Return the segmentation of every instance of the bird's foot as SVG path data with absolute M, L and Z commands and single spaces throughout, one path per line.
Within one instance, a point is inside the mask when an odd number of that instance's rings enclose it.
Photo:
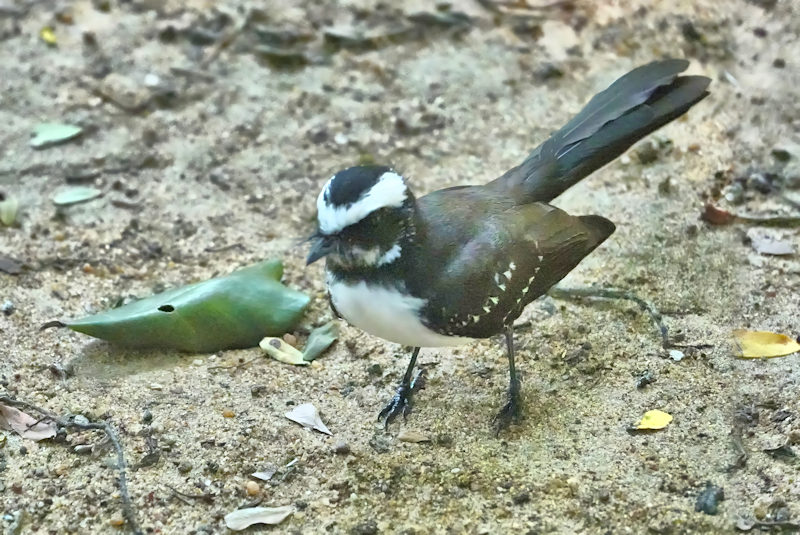
M 423 376 L 424 370 L 420 370 L 410 383 L 401 383 L 392 399 L 389 402 L 380 412 L 378 416 L 378 421 L 384 420 L 384 428 L 388 428 L 388 426 L 398 415 L 403 414 L 404 420 L 411 411 L 413 394 L 418 390 L 424 387 L 424 380 Z
M 506 403 L 492 420 L 492 424 L 494 428 L 496 437 L 502 431 L 508 428 L 511 423 L 518 424 L 522 418 L 522 413 L 520 395 L 520 383 L 518 381 L 511 385 L 508 391 Z

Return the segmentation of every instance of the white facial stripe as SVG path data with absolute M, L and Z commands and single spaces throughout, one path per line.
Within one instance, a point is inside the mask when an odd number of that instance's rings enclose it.
M 386 207 L 400 207 L 407 197 L 407 189 L 402 177 L 391 170 L 383 174 L 361 199 L 349 206 L 343 207 L 331 207 L 324 200 L 325 194 L 329 189 L 334 176 L 328 181 L 318 197 L 317 202 L 319 229 L 325 234 L 330 234 L 338 232 L 350 225 L 357 223 L 376 210 Z
M 382 255 L 378 246 L 366 249 L 356 246 L 351 249 L 347 257 L 347 262 L 368 266 L 382 266 L 391 263 L 400 258 L 401 252 L 401 246 L 396 244 Z
M 377 265 L 379 266 L 391 263 L 400 258 L 401 254 L 401 247 L 399 244 L 395 244 L 394 246 L 381 256 L 378 260 Z
M 379 262 L 381 256 L 379 247 L 375 247 L 368 249 L 363 249 L 359 247 L 354 247 L 350 253 L 359 260 L 363 264 L 371 266 Z

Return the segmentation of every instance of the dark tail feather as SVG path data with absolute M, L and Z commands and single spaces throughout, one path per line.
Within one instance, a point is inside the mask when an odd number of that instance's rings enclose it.
M 637 68 L 615 81 L 609 88 L 593 97 L 579 114 L 530 154 L 522 164 L 491 183 L 489 187 L 498 187 L 508 191 L 520 204 L 539 201 L 548 202 L 591 173 L 619 156 L 638 140 L 678 117 L 708 95 L 707 88 L 711 79 L 700 76 L 676 76 L 689 65 L 685 60 L 664 60 Z

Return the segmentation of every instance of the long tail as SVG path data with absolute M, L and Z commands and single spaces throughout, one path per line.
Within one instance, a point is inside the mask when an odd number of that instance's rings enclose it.
M 569 122 L 533 151 L 523 163 L 487 185 L 489 187 L 502 189 L 522 204 L 539 201 L 548 202 L 591 173 L 617 157 L 640 139 L 683 114 L 708 95 L 707 88 L 711 80 L 702 76 L 678 76 L 689 64 L 687 60 L 669 59 L 638 67 L 617 80 L 605 90 L 593 97 L 585 107 Z

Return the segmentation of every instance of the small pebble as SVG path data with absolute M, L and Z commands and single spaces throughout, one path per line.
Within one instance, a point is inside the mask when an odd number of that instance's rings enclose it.
M 223 417 L 228 418 L 232 418 L 236 415 L 235 414 L 232 410 L 228 409 L 226 409 L 222 411 L 222 413 Z
M 333 447 L 333 453 L 341 455 L 348 455 L 351 451 L 350 446 L 344 441 L 340 440 L 335 443 Z
M 9 300 L 6 300 L 2 305 L 0 309 L 5 316 L 10 316 L 15 310 L 15 306 L 13 302 Z
M 143 424 L 149 424 L 152 422 L 153 418 L 152 412 L 146 409 L 145 409 L 142 414 L 141 420 Z
M 157 391 L 163 390 L 164 386 L 158 383 L 151 383 L 149 386 L 150 389 L 155 390 L 159 390 Z
M 179 473 L 184 474 L 189 473 L 192 469 L 193 468 L 192 464 L 187 461 L 183 461 L 178 465 L 178 469 Z
M 530 494 L 527 492 L 522 492 L 520 493 L 515 495 L 512 499 L 512 500 L 515 505 L 519 505 L 524 504 L 530 501 Z
M 88 418 L 84 416 L 79 414 L 79 415 L 74 416 L 73 420 L 75 424 L 80 425 L 86 425 L 90 424 Z
M 717 515 L 719 502 L 724 501 L 724 493 L 722 488 L 713 485 L 708 481 L 705 488 L 698 496 L 695 506 L 695 511 L 704 513 L 710 515 Z
M 296 347 L 297 343 L 297 337 L 290 333 L 285 333 L 282 338 L 283 338 L 284 342 L 294 347 Z
M 250 496 L 254 496 L 260 493 L 260 487 L 256 482 L 252 481 L 248 481 L 245 486 L 246 493 Z
M 685 354 L 681 351 L 673 349 L 669 351 L 669 355 L 671 359 L 677 362 L 681 361 L 685 356 Z
M 125 522 L 123 518 L 121 516 L 115 515 L 109 520 L 109 524 L 115 527 L 119 527 L 123 526 Z

